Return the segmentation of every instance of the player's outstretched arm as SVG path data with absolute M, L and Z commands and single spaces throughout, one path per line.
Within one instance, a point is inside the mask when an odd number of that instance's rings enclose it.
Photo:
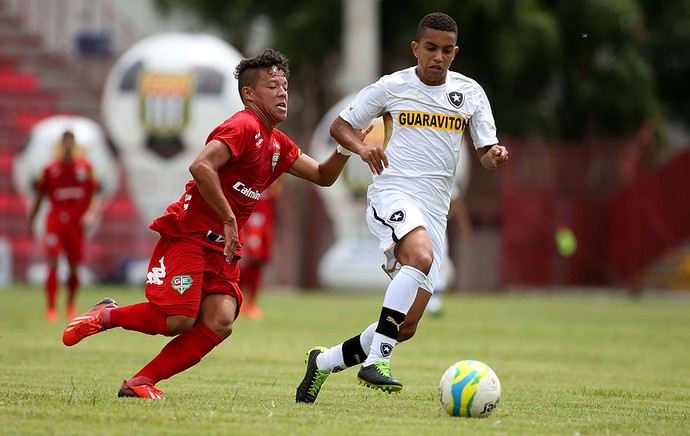
M 348 150 L 359 155 L 362 160 L 369 166 L 373 174 L 381 174 L 384 169 L 388 167 L 388 161 L 382 146 L 370 145 L 363 142 L 364 137 L 358 136 L 358 130 L 353 128 L 348 122 L 339 117 L 337 117 L 330 127 L 330 133 L 336 142 Z M 370 125 L 368 131 L 372 129 Z
M 293 175 L 309 181 L 320 186 L 331 186 L 339 176 L 347 162 L 349 157 L 336 152 L 333 152 L 324 162 L 319 163 L 305 153 L 301 154 L 291 167 L 288 172 Z
M 29 234 L 32 239 L 35 235 L 34 224 L 42 203 L 46 195 L 46 191 L 42 190 L 37 191 L 29 217 Z
M 508 161 L 508 157 L 509 153 L 505 147 L 495 143 L 494 145 L 482 147 L 476 150 L 477 152 L 483 167 L 489 170 L 495 170 L 506 164 Z
M 339 153 L 335 150 L 324 162 L 319 163 L 309 156 L 303 153 L 298 158 L 293 164 L 289 171 L 290 174 L 312 182 L 320 186 L 331 186 L 337 179 L 348 161 L 349 155 Z M 353 133 L 361 142 L 373 128 L 373 123 L 366 130 L 358 129 L 353 129 Z

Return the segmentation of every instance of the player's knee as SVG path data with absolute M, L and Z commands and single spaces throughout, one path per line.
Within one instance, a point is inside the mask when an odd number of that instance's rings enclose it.
M 410 249 L 408 244 L 407 248 L 396 253 L 399 262 L 403 265 L 407 265 L 413 267 L 426 274 L 428 274 L 431 268 L 434 259 L 432 247 L 416 246 Z
M 427 232 L 423 227 L 418 227 L 403 237 L 401 241 L 396 246 L 395 251 L 395 255 L 398 261 L 403 265 L 407 265 L 413 267 L 427 275 L 430 271 L 434 258 L 432 244 Z
M 433 261 L 433 252 L 429 250 L 424 250 L 420 249 L 415 251 L 408 257 L 407 262 L 401 262 L 405 265 L 409 265 L 417 269 L 425 274 L 428 274 L 431 268 Z
M 171 335 L 176 335 L 184 333 L 192 329 L 196 321 L 194 317 L 185 316 L 181 315 L 176 315 L 172 316 L 169 316 L 166 321 L 166 325 Z
M 212 322 L 207 326 L 210 328 L 223 340 L 230 336 L 233 330 L 233 319 L 224 317 L 223 318 L 217 319 Z

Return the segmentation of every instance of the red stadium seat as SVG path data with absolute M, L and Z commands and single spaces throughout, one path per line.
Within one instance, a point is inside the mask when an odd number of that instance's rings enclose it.
M 0 92 L 25 93 L 34 93 L 40 90 L 40 84 L 38 79 L 35 75 L 28 73 L 16 73 L 13 71 L 8 69 L 0 71 Z

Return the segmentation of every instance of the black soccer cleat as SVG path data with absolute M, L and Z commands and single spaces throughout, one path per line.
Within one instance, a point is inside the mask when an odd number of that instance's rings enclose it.
M 305 362 L 307 366 L 305 375 L 302 381 L 296 389 L 296 403 L 314 403 L 319 393 L 320 389 L 326 378 L 330 375 L 330 371 L 323 370 L 319 370 L 316 361 L 318 355 L 327 350 L 327 348 L 319 346 L 316 346 L 307 353 L 307 358 Z
M 398 392 L 403 388 L 402 382 L 396 379 L 391 376 L 390 366 L 388 361 L 376 361 L 371 365 L 361 367 L 358 373 L 359 384 L 374 389 L 379 389 L 387 393 Z

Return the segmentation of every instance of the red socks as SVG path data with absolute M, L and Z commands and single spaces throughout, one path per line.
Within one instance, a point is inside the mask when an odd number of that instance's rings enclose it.
M 224 340 L 203 323 L 198 322 L 192 329 L 173 338 L 161 351 L 157 356 L 128 381 L 129 386 L 144 384 L 154 385 L 161 380 L 169 378 L 197 364 L 202 358 Z M 150 301 L 103 311 L 101 317 L 105 328 L 121 327 L 128 330 L 132 330 L 153 335 L 160 334 L 170 336 L 166 323 L 166 316 L 161 314 Z
M 45 285 L 48 309 L 56 309 L 56 298 L 58 289 L 57 270 L 58 269 L 52 268 L 48 270 L 48 274 Z
M 136 304 L 103 311 L 101 315 L 104 327 L 108 329 L 115 327 L 122 327 L 123 329 L 136 331 L 147 334 L 154 335 L 161 334 L 159 335 L 171 336 L 166 324 L 166 316 L 160 313 L 152 303 L 148 302 L 144 302 Z
M 69 277 L 67 285 L 68 285 L 68 291 L 67 302 L 68 306 L 73 304 L 74 306 L 76 293 L 79 286 L 79 280 L 78 273 L 74 275 Z
M 129 385 L 134 386 L 142 384 L 149 384 L 154 385 L 160 381 L 171 377 L 195 365 L 216 346 L 223 341 L 217 334 L 203 323 L 197 323 L 192 329 L 185 333 L 179 335 L 170 341 L 157 356 L 128 381 Z

